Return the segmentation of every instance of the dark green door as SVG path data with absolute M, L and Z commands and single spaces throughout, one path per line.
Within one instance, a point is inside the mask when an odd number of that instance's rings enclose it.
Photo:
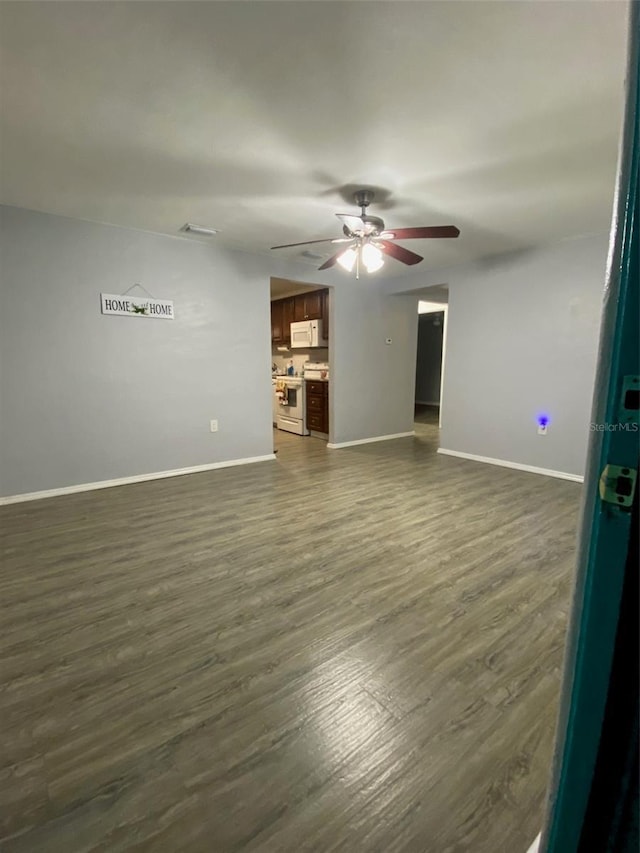
M 638 242 L 638 3 L 632 3 L 627 103 L 609 259 L 589 455 L 572 617 L 569 632 L 561 707 L 547 817 L 540 845 L 540 853 L 619 853 L 637 848 L 637 649 L 637 555 L 631 549 L 637 544 L 638 400 L 639 251 Z

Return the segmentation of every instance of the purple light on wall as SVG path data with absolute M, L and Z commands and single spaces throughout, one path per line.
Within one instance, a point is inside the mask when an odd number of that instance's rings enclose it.
M 537 414 L 537 421 L 538 425 L 542 427 L 546 427 L 550 422 L 550 418 L 548 414 L 544 413 Z

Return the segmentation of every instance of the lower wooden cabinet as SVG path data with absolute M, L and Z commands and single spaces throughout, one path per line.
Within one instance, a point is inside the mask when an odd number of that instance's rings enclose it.
M 329 398 L 328 394 L 329 386 L 329 382 L 311 381 L 305 382 L 306 392 L 306 425 L 309 430 L 325 434 L 329 434 Z
M 306 425 L 308 430 L 323 433 L 328 432 L 328 428 L 325 427 L 325 417 L 321 414 L 307 412 L 307 421 Z

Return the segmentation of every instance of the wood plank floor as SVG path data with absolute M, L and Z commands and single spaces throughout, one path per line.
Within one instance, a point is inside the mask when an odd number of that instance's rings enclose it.
M 0 829 L 3 853 L 134 851 L 197 853 L 332 851 L 524 853 L 540 828 L 558 694 L 580 488 L 576 484 L 436 455 L 437 427 L 426 418 L 415 437 L 330 452 L 321 440 L 276 433 L 277 461 L 0 508 L 3 542 L 0 611 L 2 615 Z

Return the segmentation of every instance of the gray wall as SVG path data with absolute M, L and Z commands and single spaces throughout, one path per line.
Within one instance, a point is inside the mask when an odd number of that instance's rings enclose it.
M 195 242 L 2 206 L 0 216 L 0 495 L 11 495 L 268 454 L 272 452 L 271 415 L 269 282 L 272 275 L 333 287 L 330 302 L 332 326 L 331 438 L 335 443 L 412 430 L 413 374 L 406 371 L 405 363 L 415 364 L 415 300 L 387 296 L 376 278 L 358 281 L 341 271 L 325 273 L 268 254 L 254 255 Z M 100 315 L 99 292 L 121 293 L 138 281 L 157 297 L 175 300 L 175 322 Z M 211 418 L 219 419 L 219 433 L 208 432 Z
M 584 473 L 608 242 L 606 234 L 568 240 L 548 247 L 494 258 L 471 266 L 458 267 L 385 283 L 388 292 L 424 289 L 426 284 L 449 284 L 448 332 L 442 404 L 441 448 L 579 475 Z M 551 421 L 547 437 L 537 436 L 536 416 L 541 412 L 549 413 Z
M 363 278 L 359 282 L 348 278 L 348 286 L 336 287 L 332 318 L 334 331 L 331 355 L 333 396 L 330 411 L 332 440 L 337 443 L 413 431 L 414 372 L 416 353 L 417 308 L 414 297 L 386 296 L 378 291 L 371 279 Z M 389 346 L 385 342 L 388 337 L 393 341 Z M 407 362 L 413 366 L 409 372 L 406 367 Z
M 420 403 L 438 405 L 440 400 L 441 374 L 444 321 L 444 312 L 419 314 L 418 326 L 415 392 L 415 402 Z
M 8 495 L 272 453 L 270 378 L 269 282 L 263 259 L 237 253 L 223 253 L 198 243 L 10 208 L 2 208 L 2 306 L 0 312 L 1 485 L 3 495 Z M 172 321 L 101 316 L 99 292 L 121 293 L 138 281 L 156 297 L 174 299 L 176 319 Z M 219 419 L 219 433 L 209 432 L 209 419 Z

